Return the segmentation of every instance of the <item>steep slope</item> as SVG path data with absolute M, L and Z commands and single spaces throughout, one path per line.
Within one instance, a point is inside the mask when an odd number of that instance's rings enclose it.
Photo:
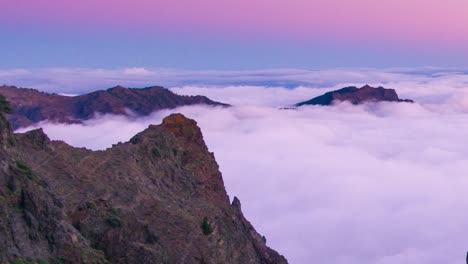
M 344 88 L 334 91 L 328 92 L 322 95 L 306 101 L 296 104 L 297 107 L 305 105 L 332 105 L 336 101 L 347 101 L 353 104 L 360 104 L 366 102 L 379 102 L 383 101 L 392 102 L 408 102 L 412 103 L 414 101 L 407 99 L 400 99 L 394 89 L 388 89 L 381 87 L 375 88 L 367 85 L 359 88 L 353 86 Z
M 220 106 L 228 106 L 228 105 L 213 101 L 203 96 L 183 96 L 172 93 L 170 90 L 157 86 L 140 89 L 133 89 L 120 86 L 87 94 L 72 97 L 45 93 L 33 89 L 17 88 L 13 86 L 0 86 L 0 94 L 4 95 L 10 102 L 15 111 L 7 117 L 14 129 L 27 126 L 45 120 L 61 123 L 80 123 L 84 120 L 92 118 L 95 113 L 127 115 L 133 114 L 138 115 L 147 115 L 155 111 L 163 109 L 172 109 L 180 106 L 201 104 L 205 105 Z
M 47 182 L 22 161 L 14 158 L 16 141 L 9 124 L 0 112 L 0 246 L 0 263 L 43 263 L 47 260 L 51 263 L 108 263 L 102 251 L 96 250 L 91 247 L 89 241 L 82 236 L 66 219 L 66 214 L 60 199 L 51 192 Z M 20 262 L 27 259 L 29 262 Z
M 165 118 L 161 125 L 152 125 L 126 143 L 120 143 L 104 151 L 94 151 L 72 147 L 60 141 L 51 141 L 40 129 L 13 136 L 3 119 L 2 129 L 8 139 L 2 139 L 2 169 L 0 173 L 0 196 L 3 201 L 0 208 L 0 235 L 5 238 L 0 241 L 0 262 L 17 258 L 31 258 L 52 261 L 58 260 L 62 263 L 189 263 L 288 263 L 285 259 L 273 250 L 267 247 L 264 240 L 243 216 L 239 200 L 235 198 L 231 205 L 224 188 L 224 184 L 213 154 L 208 151 L 197 123 L 177 113 Z

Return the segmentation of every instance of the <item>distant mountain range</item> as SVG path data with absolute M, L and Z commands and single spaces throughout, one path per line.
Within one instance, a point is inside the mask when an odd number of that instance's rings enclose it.
M 48 121 L 58 123 L 81 123 L 86 120 L 92 119 L 97 113 L 132 116 L 145 116 L 162 109 L 171 109 L 182 106 L 195 105 L 203 105 L 229 107 L 229 104 L 214 101 L 204 96 L 186 96 L 176 94 L 169 90 L 159 86 L 143 88 L 128 88 L 120 86 L 76 96 L 67 96 L 42 92 L 38 90 L 4 85 L 0 87 L 0 93 L 10 102 L 13 112 L 6 117 L 14 129 L 29 126 L 42 121 Z M 330 105 L 338 101 L 346 101 L 356 105 L 368 102 L 407 102 L 411 103 L 414 101 L 407 99 L 400 99 L 394 89 L 388 89 L 381 87 L 375 88 L 367 85 L 360 88 L 353 86 L 329 92 L 315 98 L 295 104 L 295 108 L 306 105 Z
M 413 103 L 413 100 L 405 99 L 400 99 L 394 89 L 388 89 L 381 87 L 375 88 L 368 85 L 359 88 L 353 86 L 344 88 L 326 93 L 322 95 L 306 101 L 298 103 L 294 106 L 298 107 L 306 105 L 331 105 L 335 102 L 340 101 L 346 101 L 356 105 L 361 104 L 367 102 L 402 102 Z
M 202 104 L 200 105 L 220 106 L 225 107 L 230 105 L 211 100 L 204 96 L 186 96 L 178 95 L 165 88 L 157 86 L 139 89 L 126 88 L 121 86 L 117 86 L 106 90 L 101 90 L 86 94 L 71 97 L 55 94 L 50 94 L 33 89 L 19 88 L 12 86 L 0 86 L 0 94 L 6 97 L 14 110 L 8 117 L 8 119 L 14 129 L 28 126 L 41 121 L 48 121 L 60 123 L 81 123 L 85 120 L 93 118 L 96 113 L 106 114 L 129 115 L 134 114 L 138 116 L 148 115 L 155 111 L 163 109 L 170 109 L 182 106 Z

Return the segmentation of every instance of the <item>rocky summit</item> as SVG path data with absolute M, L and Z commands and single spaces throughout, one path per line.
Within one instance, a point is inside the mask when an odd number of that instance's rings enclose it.
M 214 263 L 287 263 L 285 258 L 266 246 L 266 241 L 243 216 L 239 199 L 235 198 L 231 204 L 225 190 L 222 177 L 213 154 L 208 151 L 197 123 L 179 114 L 170 115 L 159 125 L 152 125 L 125 143 L 119 143 L 104 151 L 94 151 L 70 146 L 63 142 L 50 140 L 40 129 L 21 134 L 14 134 L 4 116 L 0 113 L 0 263 Z
M 178 95 L 165 88 L 157 86 L 140 89 L 132 88 L 127 88 L 120 86 L 73 97 L 46 93 L 33 89 L 19 88 L 12 86 L 0 86 L 0 94 L 7 98 L 14 110 L 8 117 L 13 129 L 29 126 L 35 123 L 46 120 L 51 122 L 62 123 L 81 123 L 85 120 L 93 118 L 96 113 L 104 114 L 127 115 L 143 116 L 148 115 L 155 111 L 163 109 L 170 109 L 182 106 L 202 104 L 202 105 L 221 106 L 227 106 L 229 105 L 213 101 L 204 96 L 184 96 Z
M 367 85 L 359 88 L 352 86 L 329 92 L 322 95 L 314 98 L 310 100 L 299 103 L 295 105 L 297 107 L 305 105 L 331 105 L 335 102 L 340 101 L 346 101 L 356 105 L 361 104 L 367 102 L 380 102 L 384 101 L 389 102 L 404 102 L 413 103 L 413 101 L 408 99 L 400 99 L 394 89 L 388 89 L 381 87 L 375 88 Z

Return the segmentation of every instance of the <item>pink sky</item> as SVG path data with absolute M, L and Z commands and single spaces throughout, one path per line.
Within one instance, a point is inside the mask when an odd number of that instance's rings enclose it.
M 43 23 L 48 26 L 59 25 L 73 25 L 83 28 L 88 27 L 118 30 L 123 29 L 141 30 L 143 32 L 150 32 L 155 29 L 162 30 L 210 33 L 218 34 L 222 32 L 230 34 L 284 37 L 313 40 L 314 38 L 329 37 L 362 39 L 375 38 L 382 40 L 400 40 L 408 42 L 430 42 L 434 45 L 443 44 L 454 44 L 468 41 L 468 0 L 329 0 L 325 1 L 303 0 L 239 0 L 233 1 L 211 0 L 135 0 L 131 1 L 115 0 L 34 0 L 0 0 L 3 12 L 1 20 L 7 19 L 16 23 L 26 24 L 31 23 Z
M 468 66 L 468 0 L 231 0 L 19 0 L 0 0 L 0 34 L 6 41 L 0 43 L 0 67 L 50 66 L 113 67 L 119 66 L 186 67 L 198 69 L 213 69 L 226 68 L 233 69 L 333 67 L 349 67 Z

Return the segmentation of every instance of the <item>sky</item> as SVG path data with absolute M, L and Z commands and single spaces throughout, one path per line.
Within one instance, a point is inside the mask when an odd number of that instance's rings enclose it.
M 125 142 L 151 124 L 159 124 L 164 117 L 176 111 L 197 120 L 209 150 L 213 152 L 220 167 L 228 194 L 232 198 L 236 195 L 241 201 L 244 214 L 260 234 L 265 235 L 268 245 L 284 254 L 291 264 L 323 263 L 330 264 L 455 264 L 464 262 L 468 245 L 468 197 L 467 190 L 468 150 L 464 143 L 468 135 L 468 74 L 454 71 L 448 72 L 435 69 L 368 70 L 332 70 L 312 71 L 284 70 L 243 72 L 211 72 L 211 81 L 207 73 L 177 72 L 172 75 L 202 79 L 212 85 L 182 85 L 169 88 L 176 93 L 189 95 L 202 94 L 212 99 L 235 105 L 230 108 L 195 106 L 160 111 L 144 117 L 98 116 L 82 125 L 39 124 L 52 139 L 64 140 L 71 145 L 95 149 L 105 149 L 120 141 Z M 347 85 L 362 85 L 366 83 L 394 88 L 401 98 L 414 99 L 416 103 L 380 103 L 355 106 L 343 103 L 328 107 L 322 106 L 302 107 L 296 110 L 280 110 L 281 106 L 290 105 Z M 142 68 L 113 71 L 77 73 L 78 77 L 71 72 L 49 72 L 47 77 L 53 83 L 73 83 L 73 78 L 90 77 L 89 82 L 106 79 L 112 80 L 124 73 L 143 73 Z M 242 79 L 250 81 L 266 77 L 275 80 L 295 80 L 309 85 L 296 87 L 220 84 L 215 83 Z M 23 76 L 31 76 L 30 81 L 42 82 L 33 73 L 23 72 Z M 139 75 L 133 82 L 146 80 L 147 75 Z
M 161 0 L 84 0 L 80 1 L 62 0 L 0 0 L 0 37 L 0 69 L 21 68 L 68 67 L 93 68 L 154 67 L 200 70 L 247 70 L 271 68 L 305 68 L 309 69 L 343 67 L 417 67 L 423 66 L 456 67 L 468 66 L 468 17 L 466 13 L 468 2 L 464 0 L 351 0 L 330 0 L 326 1 L 306 0 L 181 0 L 177 1 Z

